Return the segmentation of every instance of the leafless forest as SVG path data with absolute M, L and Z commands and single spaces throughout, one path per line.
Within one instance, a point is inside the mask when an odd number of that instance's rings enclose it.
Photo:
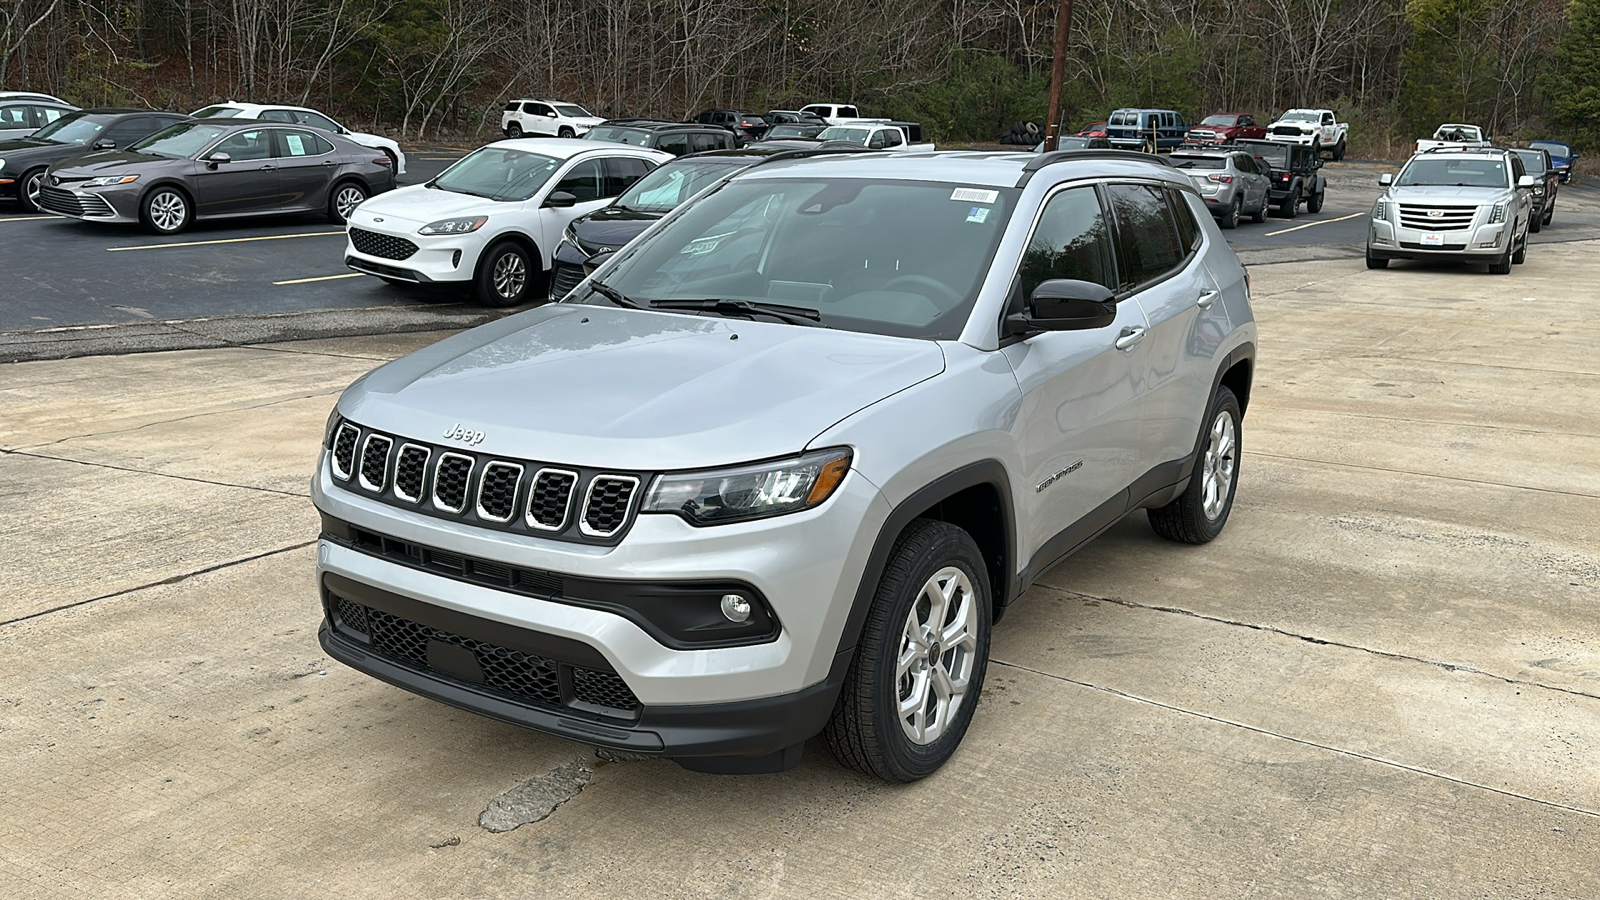
M 503 100 L 527 95 L 577 100 L 602 115 L 645 114 L 682 117 L 711 106 L 782 108 L 818 100 L 855 100 L 871 112 L 920 119 L 939 140 L 982 140 L 1016 119 L 1043 119 L 1057 0 L 5 0 L 0 5 L 0 86 L 55 91 L 82 105 L 134 103 L 185 110 L 219 99 L 302 101 L 405 138 L 482 137 L 494 132 Z M 1351 120 L 1355 149 L 1377 156 L 1400 151 L 1423 128 L 1444 119 L 1479 121 L 1497 134 L 1559 132 L 1542 91 L 1575 8 L 1596 0 L 1076 0 L 1067 65 L 1067 124 L 1099 119 L 1115 106 L 1149 105 L 1176 108 L 1192 117 L 1223 110 L 1265 114 L 1296 105 L 1333 105 Z

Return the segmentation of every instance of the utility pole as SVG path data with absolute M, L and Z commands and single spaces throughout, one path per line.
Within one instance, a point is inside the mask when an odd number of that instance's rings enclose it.
M 1061 101 L 1064 79 L 1065 62 L 1072 15 L 1072 0 L 1060 0 L 1055 37 L 1052 74 L 1049 92 L 1048 119 L 1046 126 L 1045 151 L 1053 151 L 1058 149 L 1060 135 Z

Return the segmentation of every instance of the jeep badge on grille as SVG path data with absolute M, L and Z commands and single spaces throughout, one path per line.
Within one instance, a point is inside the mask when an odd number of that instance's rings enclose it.
M 481 443 L 485 436 L 484 432 L 465 429 L 459 423 L 444 431 L 443 437 L 447 439 L 458 440 L 473 446 Z

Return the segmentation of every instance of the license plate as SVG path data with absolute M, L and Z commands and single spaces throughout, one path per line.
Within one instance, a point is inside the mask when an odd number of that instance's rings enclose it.
M 1423 234 L 1421 242 L 1423 246 L 1444 246 L 1444 235 L 1440 234 Z

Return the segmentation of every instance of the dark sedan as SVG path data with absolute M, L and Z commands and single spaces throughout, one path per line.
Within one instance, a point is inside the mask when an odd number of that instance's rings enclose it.
M 340 224 L 366 197 L 395 187 L 393 167 L 388 155 L 306 126 L 231 119 L 186 122 L 161 131 L 125 149 L 95 153 L 51 167 L 40 195 L 40 207 L 47 212 L 96 222 L 139 222 L 156 235 L 183 232 L 194 220 L 286 213 L 322 212 Z
M 189 120 L 188 116 L 176 113 L 116 108 L 105 108 L 69 112 L 25 137 L 0 141 L 0 200 L 15 200 L 25 210 L 35 212 L 46 169 L 53 164 L 98 150 L 124 148 L 165 128 Z

